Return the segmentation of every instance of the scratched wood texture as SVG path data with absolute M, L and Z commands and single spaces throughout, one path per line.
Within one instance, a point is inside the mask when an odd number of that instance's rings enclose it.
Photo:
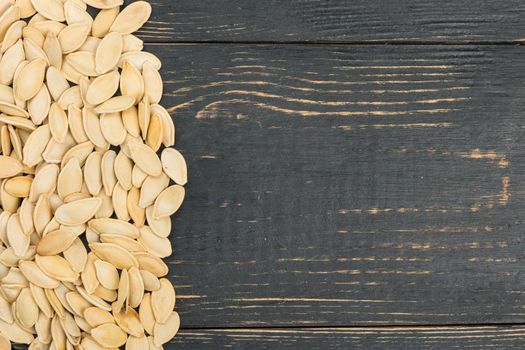
M 342 349 L 362 349 L 373 350 L 396 349 L 412 350 L 431 349 L 522 349 L 525 345 L 525 329 L 522 325 L 518 327 L 429 327 L 407 328 L 363 328 L 279 329 L 243 329 L 191 330 L 183 331 L 174 343 L 177 350 L 182 348 L 195 350 L 214 349 L 270 349 L 274 350 L 285 349 L 307 349 L 311 350 Z
M 191 176 L 186 203 L 174 220 L 171 278 L 178 291 L 178 307 L 184 328 L 265 327 L 482 324 L 525 322 L 525 298 L 523 220 L 525 205 L 525 98 L 525 48 L 520 46 L 429 45 L 225 45 L 221 44 L 171 45 L 147 45 L 166 63 L 162 73 L 166 81 L 164 104 L 170 109 L 177 126 L 177 145 L 187 158 Z M 232 340 L 229 332 L 205 334 L 225 344 Z M 189 345 L 197 342 L 193 332 L 188 333 Z
M 525 4 L 519 0 L 480 0 L 476 1 L 456 0 L 351 0 L 267 0 L 263 1 L 255 0 L 234 1 L 230 0 L 151 0 L 154 7 L 152 19 L 142 31 L 143 38 L 151 42 L 194 41 L 354 41 L 436 41 L 444 42 L 457 41 L 513 41 L 523 39 L 525 27 Z

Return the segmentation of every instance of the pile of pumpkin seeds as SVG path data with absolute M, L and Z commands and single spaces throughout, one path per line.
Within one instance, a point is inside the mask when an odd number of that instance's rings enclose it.
M 180 326 L 179 314 L 174 310 L 176 297 L 174 287 L 166 277 L 169 269 L 162 259 L 171 255 L 171 217 L 180 207 L 184 199 L 187 174 L 185 159 L 173 146 L 175 142 L 175 127 L 167 110 L 159 104 L 163 93 L 163 83 L 160 75 L 161 61 L 153 54 L 143 51 L 143 42 L 133 34 L 149 19 L 152 8 L 146 1 L 136 1 L 123 8 L 123 0 L 0 0 L 0 331 L 0 349 L 11 349 L 11 342 L 29 344 L 29 349 L 82 350 L 115 349 L 123 346 L 129 350 L 159 349 L 174 337 Z

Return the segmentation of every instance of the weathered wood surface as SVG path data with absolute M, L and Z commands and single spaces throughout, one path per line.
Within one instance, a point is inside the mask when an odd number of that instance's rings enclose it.
M 172 344 L 174 349 L 210 350 L 215 349 L 298 349 L 318 350 L 335 349 L 399 350 L 446 349 L 522 349 L 525 345 L 525 326 L 517 327 L 429 327 L 407 328 L 334 328 L 308 329 L 240 329 L 230 330 L 226 329 L 210 330 L 184 330 Z
M 477 1 L 453 0 L 436 1 L 432 0 L 269 0 L 262 1 L 258 0 L 233 1 L 228 0 L 153 0 L 154 9 L 152 19 L 142 31 L 143 38 L 149 42 L 197 41 L 340 41 L 511 41 L 523 39 L 525 31 L 525 5 L 520 0 L 481 0 Z
M 163 45 L 150 45 L 146 48 L 157 53 L 165 63 L 163 74 L 166 81 L 164 104 L 169 106 L 178 127 L 177 145 L 188 159 L 191 177 L 186 204 L 174 220 L 173 239 L 174 253 L 170 265 L 184 327 L 323 326 L 524 322 L 525 316 L 523 214 L 525 207 L 525 118 L 525 47 L 516 46 L 443 46 Z

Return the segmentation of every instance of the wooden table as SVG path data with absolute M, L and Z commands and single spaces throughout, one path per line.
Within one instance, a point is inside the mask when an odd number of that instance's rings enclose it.
M 167 349 L 512 349 L 525 347 L 525 47 L 519 45 L 525 34 L 525 2 L 516 0 L 155 0 L 153 18 L 140 35 L 164 62 L 165 95 L 162 103 L 168 107 L 177 125 L 177 146 L 187 158 L 190 172 L 187 201 L 174 220 L 173 255 L 170 261 L 170 278 L 176 286 L 183 330 Z

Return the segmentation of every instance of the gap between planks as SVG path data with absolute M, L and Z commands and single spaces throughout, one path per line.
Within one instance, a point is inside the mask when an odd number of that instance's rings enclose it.
M 349 46 L 354 45 L 367 46 L 448 46 L 467 45 L 478 46 L 518 46 L 525 45 L 525 40 L 499 41 L 476 41 L 468 40 L 446 41 L 422 41 L 412 40 L 360 41 L 334 41 L 330 40 L 314 41 L 233 41 L 211 40 L 196 41 L 194 40 L 179 40 L 164 42 L 149 41 L 143 38 L 144 44 L 153 45 L 180 44 L 190 44 L 194 45 L 198 44 L 213 45 L 219 44 L 230 45 L 308 45 L 313 46 L 336 45 Z
M 253 326 L 213 327 L 185 327 L 181 326 L 180 330 L 193 331 L 203 330 L 216 331 L 243 330 L 256 330 L 260 331 L 269 330 L 330 330 L 328 329 L 336 330 L 383 329 L 406 329 L 447 328 L 456 328 L 505 327 L 516 327 L 525 326 L 525 322 L 519 322 L 515 323 L 460 323 L 440 324 L 436 323 L 430 324 L 384 324 L 362 325 L 322 325 L 302 326 L 298 325 L 282 326 Z

